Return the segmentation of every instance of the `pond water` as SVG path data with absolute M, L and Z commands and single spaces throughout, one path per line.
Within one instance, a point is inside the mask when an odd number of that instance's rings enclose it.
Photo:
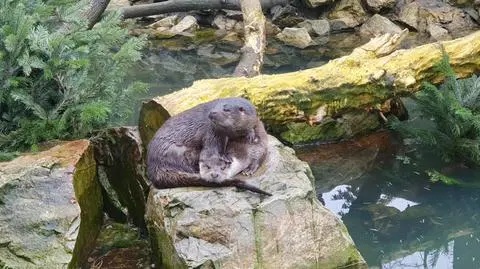
M 425 170 L 431 168 L 444 168 L 436 156 L 427 154 L 421 150 L 405 147 L 385 131 L 356 141 L 339 144 L 322 145 L 296 149 L 298 156 L 310 164 L 316 180 L 316 187 L 319 199 L 345 223 L 353 239 L 370 268 L 433 268 L 480 269 L 480 190 L 434 184 L 428 181 Z M 151 84 L 151 90 L 143 99 L 165 94 L 189 86 L 197 79 L 225 77 L 233 72 L 235 61 L 228 63 L 238 47 L 231 44 L 214 43 L 213 51 L 210 44 L 197 44 L 193 48 L 166 49 L 153 41 L 147 57 L 133 72 L 132 78 Z M 301 50 L 283 46 L 271 39 L 264 69 L 265 74 L 288 72 L 322 65 L 330 59 L 345 55 L 365 41 L 351 32 L 331 37 L 329 42 L 311 49 Z M 449 167 L 442 169 L 466 181 L 480 179 L 480 170 L 465 170 Z M 217 55 L 221 54 L 223 58 L 211 55 L 212 51 Z
M 453 167 L 443 167 L 437 156 L 413 149 L 406 149 L 387 133 L 382 132 L 360 140 L 340 145 L 323 145 L 312 148 L 297 149 L 298 156 L 310 163 L 315 178 L 318 197 L 323 200 L 329 209 L 342 219 L 354 241 L 370 268 L 437 268 L 480 269 L 480 189 L 470 189 L 431 183 L 424 170 L 436 168 L 467 182 L 480 179 L 480 170 L 472 170 Z

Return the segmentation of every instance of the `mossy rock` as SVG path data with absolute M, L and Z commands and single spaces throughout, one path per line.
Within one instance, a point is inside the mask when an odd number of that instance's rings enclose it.
M 93 155 L 93 149 L 88 140 L 80 140 L 61 144 L 43 152 L 21 156 L 11 161 L 0 164 L 0 222 L 0 267 L 11 268 L 78 268 L 85 263 L 101 227 L 103 215 L 101 190 L 96 177 L 96 165 Z

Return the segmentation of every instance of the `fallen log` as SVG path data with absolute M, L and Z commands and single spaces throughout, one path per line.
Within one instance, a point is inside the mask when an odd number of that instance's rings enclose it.
M 240 0 L 171 0 L 169 1 L 125 7 L 121 9 L 125 19 L 138 17 L 142 17 L 167 13 L 174 12 L 183 12 L 195 10 L 220 9 L 241 10 Z M 265 10 L 277 5 L 284 5 L 288 4 L 288 0 L 261 0 L 262 9 Z
M 245 43 L 241 50 L 242 52 L 242 56 L 234 71 L 234 76 L 243 76 L 252 77 L 261 74 L 261 69 L 263 65 L 263 57 L 266 45 L 265 18 L 262 11 L 260 0 L 241 0 L 241 7 L 243 15 L 245 38 Z
M 279 134 L 282 139 L 294 143 L 316 140 L 326 140 L 350 137 L 379 127 L 378 110 L 389 111 L 385 102 L 393 97 L 406 95 L 418 91 L 423 81 L 439 81 L 443 78 L 432 68 L 442 59 L 442 49 L 446 52 L 454 69 L 461 78 L 480 70 L 480 31 L 455 40 L 428 44 L 406 50 L 395 50 L 408 31 L 406 30 L 400 34 L 388 34 L 374 38 L 364 45 L 354 50 L 350 55 L 333 60 L 320 67 L 289 73 L 273 75 L 262 75 L 251 78 L 240 77 L 204 80 L 197 81 L 190 87 L 162 97 L 158 97 L 153 100 L 162 106 L 173 115 L 192 107 L 200 103 L 223 97 L 242 96 L 250 100 L 257 107 L 259 115 L 273 133 Z

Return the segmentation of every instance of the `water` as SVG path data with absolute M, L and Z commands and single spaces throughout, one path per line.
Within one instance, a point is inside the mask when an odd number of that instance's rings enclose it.
M 316 178 L 316 187 L 319 198 L 324 200 L 327 207 L 343 220 L 361 253 L 371 268 L 433 268 L 480 269 L 480 190 L 445 186 L 429 183 L 424 171 L 432 166 L 442 170 L 442 165 L 436 156 L 429 155 L 417 149 L 408 149 L 400 145 L 388 134 L 383 132 L 352 142 L 297 149 L 298 156 L 309 163 Z M 176 49 L 167 49 L 160 44 L 153 42 L 141 64 L 132 71 L 132 79 L 139 80 L 150 84 L 151 91 L 136 103 L 138 112 L 141 101 L 159 95 L 164 95 L 191 85 L 195 80 L 230 76 L 237 62 L 227 59 L 242 45 L 217 42 L 180 46 Z M 264 70 L 265 74 L 289 72 L 322 65 L 330 59 L 349 54 L 353 48 L 367 41 L 351 33 L 332 36 L 326 44 L 303 50 L 283 46 L 269 39 L 269 51 L 266 56 Z M 444 170 L 467 181 L 480 178 L 480 171 L 449 167 Z M 216 56 L 208 55 L 213 43 L 213 53 L 225 53 L 226 57 L 220 59 Z M 409 45 L 418 45 L 414 39 Z M 135 115 L 132 124 L 139 116 Z
M 463 188 L 431 183 L 424 171 L 430 168 L 435 168 L 468 182 L 480 178 L 480 169 L 472 170 L 459 167 L 445 167 L 435 156 L 414 148 L 407 149 L 386 133 L 379 133 L 360 140 L 342 145 L 327 145 L 305 149 L 297 149 L 298 156 L 310 163 L 316 180 L 318 194 L 328 208 L 342 219 L 359 250 L 371 268 L 439 268 L 472 269 L 480 268 L 480 189 Z

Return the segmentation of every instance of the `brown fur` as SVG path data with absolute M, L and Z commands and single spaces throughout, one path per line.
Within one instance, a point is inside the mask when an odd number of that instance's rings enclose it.
M 209 186 L 213 187 L 230 186 L 235 186 L 261 193 L 265 193 L 257 188 L 241 181 L 233 179 L 222 182 L 213 182 L 200 177 L 198 162 L 202 149 L 216 153 L 223 159 L 229 159 L 225 156 L 226 142 L 251 137 L 252 131 L 257 122 L 256 111 L 250 102 L 242 98 L 227 98 L 216 100 L 199 105 L 170 118 L 164 124 L 157 132 L 148 146 L 147 153 L 147 176 L 156 188 L 167 188 L 193 186 Z

